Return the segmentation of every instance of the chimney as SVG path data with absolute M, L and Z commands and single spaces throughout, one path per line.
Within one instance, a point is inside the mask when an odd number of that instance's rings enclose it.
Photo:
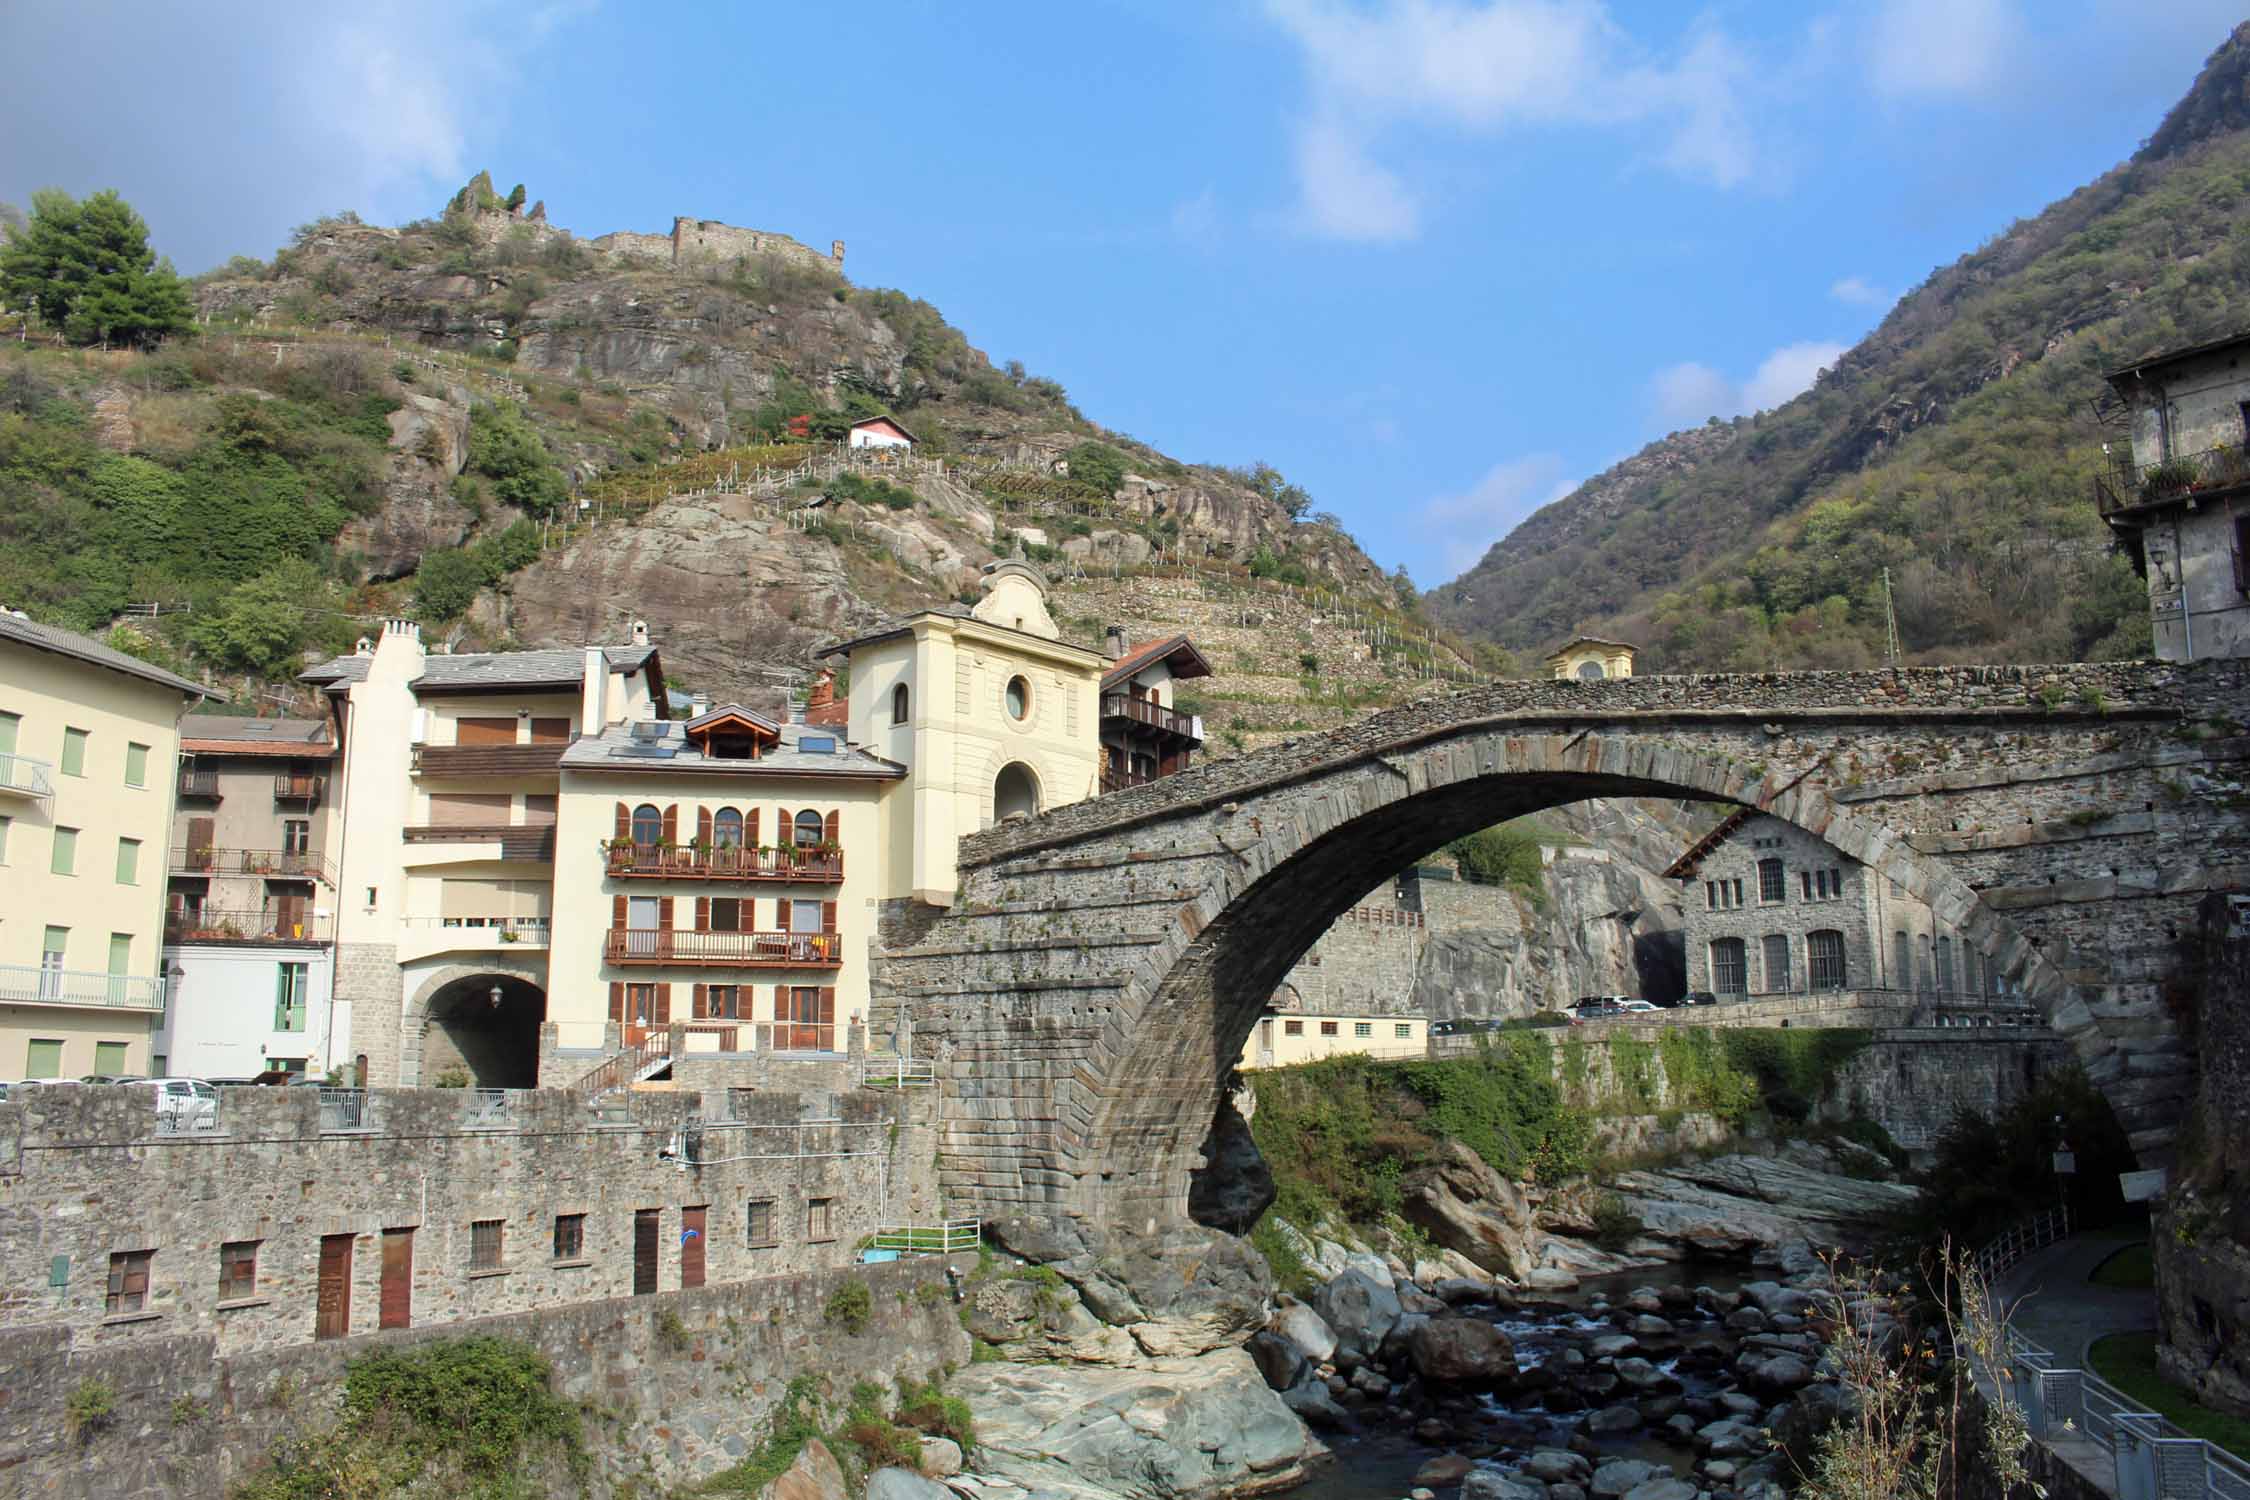
M 807 710 L 830 706 L 835 701 L 834 675 L 831 670 L 823 668 L 816 675 L 811 685 L 806 702 Z
M 650 642 L 649 627 L 645 620 L 635 619 L 631 625 L 631 644 L 636 647 L 646 647 Z
M 1117 624 L 1112 624 L 1107 627 L 1105 646 L 1105 653 L 1110 661 L 1120 660 L 1126 653 L 1126 636 L 1124 628 Z
M 600 646 L 586 646 L 584 652 L 580 733 L 587 736 L 599 735 L 607 725 L 607 708 L 609 668 L 605 652 Z
M 383 632 L 385 636 L 402 636 L 418 643 L 420 639 L 420 627 L 415 621 L 402 618 L 386 618 L 383 623 Z
M 699 717 L 709 711 L 712 705 L 709 693 L 701 691 L 696 691 L 691 694 L 690 707 L 691 717 Z

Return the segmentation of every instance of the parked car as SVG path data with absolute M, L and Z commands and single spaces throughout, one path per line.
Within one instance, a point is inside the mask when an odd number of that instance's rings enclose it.
M 1713 992 L 1704 989 L 1703 991 L 1691 991 L 1686 994 L 1681 1003 L 1691 1006 L 1717 1005 L 1719 1001 L 1718 996 Z
M 1581 1002 L 1573 1008 L 1575 1015 L 1582 1021 L 1612 1018 L 1626 1014 L 1625 1008 L 1607 997 L 1594 997 Z
M 79 1082 L 88 1085 L 113 1085 L 145 1081 L 145 1075 L 113 1075 L 93 1074 L 82 1076 Z
M 127 1086 L 151 1095 L 157 1117 L 174 1130 L 209 1130 L 217 1128 L 218 1094 L 211 1084 L 201 1080 L 168 1078 L 138 1080 Z
M 1622 1011 L 1637 1013 L 1653 1013 L 1659 1010 L 1658 1006 L 1648 1001 L 1636 998 L 1622 998 L 1615 1002 Z

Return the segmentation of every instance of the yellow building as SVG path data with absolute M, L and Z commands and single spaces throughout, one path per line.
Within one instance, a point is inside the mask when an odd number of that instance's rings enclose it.
M 1584 635 L 1575 638 L 1547 657 L 1546 661 L 1555 679 L 1596 680 L 1631 677 L 1638 647 L 1630 644 Z
M 1344 1054 L 1361 1054 L 1380 1059 L 1420 1057 L 1428 1055 L 1428 1017 L 1423 1014 L 1292 1014 L 1268 1010 L 1252 1028 L 1237 1066 L 1244 1069 L 1290 1066 Z
M 1100 690 L 1109 661 L 1103 653 L 1064 642 L 1048 610 L 1045 578 L 1026 562 L 1011 559 L 986 566 L 986 594 L 972 607 L 924 611 L 820 653 L 849 660 L 848 738 L 905 769 L 904 778 L 884 797 L 880 837 L 886 855 L 880 897 L 949 905 L 956 891 L 957 839 L 1014 815 L 1031 815 L 1097 795 L 1101 788 Z
M 0 1078 L 76 1078 L 91 1074 L 147 1074 L 151 1068 L 150 1040 L 164 1014 L 161 964 L 168 833 L 174 804 L 180 718 L 205 692 L 197 685 L 82 636 L 0 611 Z

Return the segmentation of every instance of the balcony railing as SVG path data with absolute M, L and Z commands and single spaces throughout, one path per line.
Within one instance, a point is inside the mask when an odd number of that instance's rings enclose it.
M 458 826 L 438 825 L 414 825 L 401 828 L 402 839 L 407 843 L 496 842 L 500 844 L 500 859 L 511 862 L 547 863 L 553 860 L 555 832 L 552 824 L 526 825 L 507 824 Z
M 1102 793 L 1112 793 L 1150 784 L 1160 779 L 1159 773 L 1119 770 L 1104 766 L 1099 780 Z
M 335 887 L 337 872 L 321 852 L 194 846 L 174 846 L 170 852 L 169 870 L 174 874 L 215 876 L 244 875 L 278 879 L 317 880 Z
M 326 780 L 324 776 L 283 772 L 276 775 L 274 783 L 274 801 L 280 802 L 304 803 L 311 806 L 320 802 L 325 792 Z
M 244 943 L 326 941 L 328 920 L 309 907 L 279 907 L 258 909 L 224 908 L 206 905 L 197 907 L 175 907 L 167 910 L 163 940 L 167 943 L 239 942 Z
M 1200 743 L 1202 738 L 1200 721 L 1197 717 L 1176 712 L 1152 700 L 1137 698 L 1123 694 L 1103 695 L 1101 710 L 1104 720 L 1120 718 Z
M 216 770 L 181 770 L 178 776 L 178 797 L 206 800 L 221 800 L 220 778 Z
M 412 748 L 412 770 L 426 775 L 471 777 L 484 776 L 557 775 L 560 759 L 570 744 L 550 741 L 530 744 L 474 746 L 415 744 Z
M 788 846 L 759 848 L 726 846 L 714 847 L 672 846 L 610 842 L 604 844 L 606 873 L 612 877 L 725 881 L 769 881 L 835 884 L 843 879 L 843 857 L 840 850 L 800 849 Z
M 125 1009 L 162 1012 L 164 1006 L 163 982 L 158 978 L 32 965 L 0 965 L 0 1001 Z
M 410 916 L 401 919 L 403 925 L 425 932 L 432 929 L 457 932 L 457 941 L 466 946 L 491 947 L 521 945 L 538 948 L 548 947 L 550 940 L 550 918 L 542 916 Z
M 48 762 L 10 753 L 0 754 L 0 794 L 31 798 L 51 797 L 53 793 L 52 775 L 53 767 Z
M 836 934 L 755 933 L 693 929 L 611 929 L 606 933 L 605 960 L 613 964 L 789 968 L 840 968 L 842 947 Z
M 2097 509 L 2105 516 L 2143 507 L 2218 494 L 2250 485 L 2250 450 L 2243 447 L 2220 447 L 2142 465 L 2122 465 L 2112 474 L 2095 476 Z

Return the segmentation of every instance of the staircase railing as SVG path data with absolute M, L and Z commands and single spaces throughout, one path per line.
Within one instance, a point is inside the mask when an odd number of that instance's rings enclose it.
M 571 1090 L 580 1100 L 589 1102 L 615 1089 L 626 1086 L 635 1081 L 641 1069 L 650 1063 L 670 1056 L 670 1035 L 668 1029 L 651 1033 L 640 1045 L 619 1052 L 570 1085 Z

